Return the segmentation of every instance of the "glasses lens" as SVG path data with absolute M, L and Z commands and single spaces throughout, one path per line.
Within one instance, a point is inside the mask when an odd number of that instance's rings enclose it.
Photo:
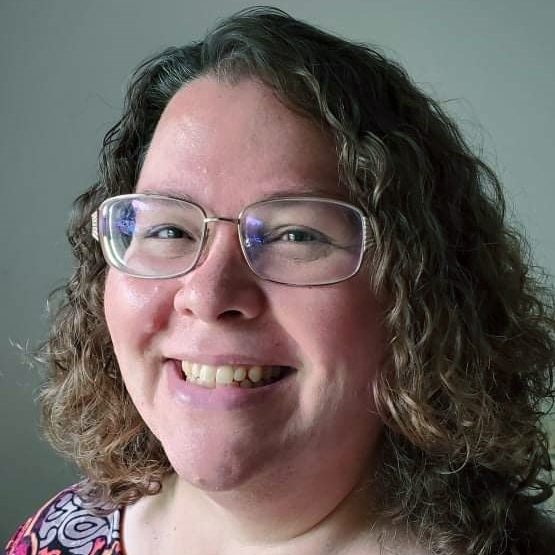
M 352 276 L 360 266 L 363 250 L 363 221 L 361 213 L 352 206 L 332 201 L 317 199 L 284 199 L 259 203 L 248 208 L 241 217 L 240 231 L 244 251 L 248 262 L 255 273 L 261 277 L 282 283 L 298 285 L 315 285 L 337 282 Z
M 198 207 L 187 202 L 175 199 L 161 198 L 153 196 L 131 196 L 112 199 L 107 205 L 104 212 L 105 224 L 105 245 L 110 262 L 115 266 L 134 275 L 149 277 L 165 277 L 183 272 L 194 266 L 202 245 L 203 223 L 204 215 Z

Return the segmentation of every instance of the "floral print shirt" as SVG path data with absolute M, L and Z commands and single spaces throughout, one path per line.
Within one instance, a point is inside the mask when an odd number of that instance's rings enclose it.
M 73 488 L 68 488 L 57 495 L 43 506 L 39 511 L 24 522 L 9 541 L 6 547 L 6 555 L 125 555 L 121 544 L 120 531 L 120 526 L 122 510 L 118 509 L 106 516 L 97 516 L 85 507 Z

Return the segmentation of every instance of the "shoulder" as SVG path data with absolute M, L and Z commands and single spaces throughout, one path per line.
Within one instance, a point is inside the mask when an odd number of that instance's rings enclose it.
M 22 524 L 9 541 L 6 547 L 6 555 L 35 555 L 41 553 L 55 553 L 61 555 L 71 554 L 82 555 L 123 555 L 120 539 L 120 527 L 121 509 L 99 516 L 94 507 L 85 504 L 75 491 L 75 485 L 62 491 L 52 498 Z

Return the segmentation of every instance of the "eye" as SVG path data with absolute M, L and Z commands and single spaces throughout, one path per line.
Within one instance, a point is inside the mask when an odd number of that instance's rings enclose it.
M 160 225 L 148 230 L 145 234 L 145 238 L 162 239 L 181 239 L 185 238 L 187 239 L 194 240 L 191 234 L 181 228 L 175 226 L 167 225 Z
M 278 239 L 282 241 L 301 242 L 305 242 L 317 240 L 317 238 L 312 234 L 304 230 L 291 230 L 282 234 Z
M 265 237 L 265 242 L 280 242 L 303 243 L 317 242 L 322 243 L 330 243 L 329 239 L 324 234 L 312 228 L 286 227 L 281 227 L 275 229 Z

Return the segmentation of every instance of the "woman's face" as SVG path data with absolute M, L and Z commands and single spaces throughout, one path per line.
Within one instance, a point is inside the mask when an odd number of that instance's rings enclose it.
M 235 226 L 223 223 L 211 224 L 209 248 L 199 267 L 183 277 L 160 280 L 137 279 L 110 268 L 105 287 L 105 314 L 123 379 L 142 418 L 161 442 L 177 474 L 191 484 L 209 491 L 228 491 L 263 482 L 268 488 L 301 483 L 340 492 L 354 486 L 366 467 L 381 426 L 372 401 L 371 384 L 381 365 L 384 347 L 379 308 L 363 269 L 357 276 L 338 284 L 318 287 L 293 287 L 260 280 L 251 272 L 242 256 Z M 332 141 L 313 124 L 285 108 L 266 87 L 248 79 L 231 86 L 206 77 L 185 86 L 170 102 L 157 127 L 137 185 L 137 191 L 185 197 L 203 206 L 209 215 L 235 218 L 244 206 L 270 196 L 307 194 L 339 198 L 337 159 Z M 209 388 L 186 382 L 181 371 L 182 360 L 214 367 L 225 365 L 240 367 L 282 365 L 295 370 L 273 384 L 250 389 L 225 385 Z

